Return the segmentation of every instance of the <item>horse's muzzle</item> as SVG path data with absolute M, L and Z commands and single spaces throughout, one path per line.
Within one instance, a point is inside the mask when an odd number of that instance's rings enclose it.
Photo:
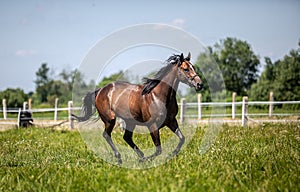
M 203 84 L 201 83 L 197 83 L 196 87 L 195 88 L 196 91 L 199 91 L 203 89 Z

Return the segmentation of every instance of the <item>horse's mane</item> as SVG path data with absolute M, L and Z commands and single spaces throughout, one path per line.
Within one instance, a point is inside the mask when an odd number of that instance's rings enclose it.
M 143 80 L 145 82 L 144 85 L 142 92 L 142 95 L 148 94 L 160 83 L 162 79 L 171 69 L 174 65 L 180 62 L 180 55 L 175 55 L 170 56 L 165 62 L 167 65 L 161 68 L 154 76 L 154 78 L 150 78 L 144 77 Z

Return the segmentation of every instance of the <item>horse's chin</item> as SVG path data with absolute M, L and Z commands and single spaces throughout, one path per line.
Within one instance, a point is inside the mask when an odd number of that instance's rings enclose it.
M 201 91 L 201 88 L 194 87 L 195 91 L 197 92 Z
M 191 88 L 194 88 L 196 92 L 198 92 L 202 90 L 203 88 L 201 85 L 200 87 L 197 85 L 195 85 L 189 82 L 183 82 Z
M 204 87 L 195 86 L 193 86 L 196 92 L 198 92 L 204 89 L 202 88 Z

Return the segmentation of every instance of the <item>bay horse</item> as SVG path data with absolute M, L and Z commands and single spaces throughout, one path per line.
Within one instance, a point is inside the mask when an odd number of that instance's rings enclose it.
M 154 78 L 144 78 L 144 83 L 140 85 L 138 84 L 132 84 L 125 82 L 116 81 L 94 91 L 88 93 L 83 99 L 83 116 L 81 117 L 74 115 L 72 116 L 79 121 L 86 121 L 93 115 L 92 106 L 95 106 L 102 121 L 104 122 L 105 128 L 103 136 L 112 149 L 119 164 L 122 163 L 121 155 L 111 139 L 111 134 L 116 122 L 116 118 L 119 117 L 125 121 L 126 127 L 123 138 L 137 154 L 141 161 L 154 159 L 156 156 L 160 155 L 162 151 L 159 132 L 160 128 L 167 126 L 178 136 L 179 142 L 172 155 L 177 155 L 185 141 L 184 136 L 179 128 L 176 118 L 178 111 L 178 105 L 176 99 L 176 92 L 178 88 L 179 82 L 185 83 L 197 91 L 201 90 L 203 86 L 202 81 L 196 72 L 194 67 L 190 61 L 191 55 L 190 52 L 185 59 L 183 54 L 170 56 L 166 61 L 166 66 L 162 67 L 154 76 Z M 133 132 L 137 124 L 147 126 L 153 141 L 156 148 L 155 153 L 146 158 L 143 153 L 132 140 Z

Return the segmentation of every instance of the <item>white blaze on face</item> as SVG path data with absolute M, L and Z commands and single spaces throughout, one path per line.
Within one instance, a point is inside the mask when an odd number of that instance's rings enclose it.
M 193 66 L 190 62 L 189 65 L 192 70 L 193 68 Z

